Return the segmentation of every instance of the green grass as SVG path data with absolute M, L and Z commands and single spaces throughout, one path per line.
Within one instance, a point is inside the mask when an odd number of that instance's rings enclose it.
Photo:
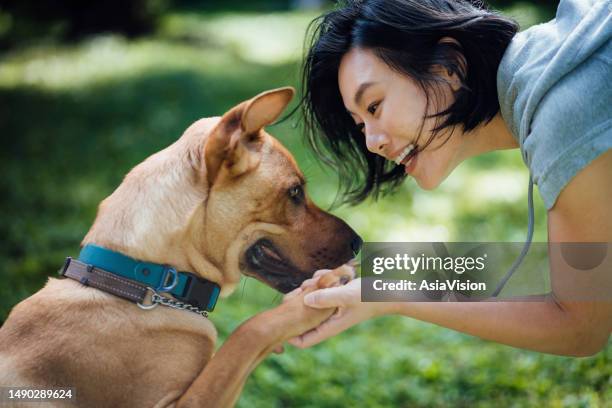
M 168 15 L 156 36 L 130 41 L 114 35 L 98 36 L 72 46 L 44 46 L 22 49 L 0 56 L 0 132 L 2 139 L 0 193 L 0 236 L 4 237 L 0 252 L 0 322 L 17 302 L 39 289 L 67 255 L 76 255 L 80 241 L 93 220 L 98 202 L 113 191 L 129 168 L 176 139 L 189 124 L 200 117 L 220 115 L 231 106 L 264 90 L 288 84 L 297 85 L 302 32 L 313 15 L 287 12 L 259 15 L 251 12 L 202 14 L 187 10 Z M 310 350 L 289 349 L 282 355 L 269 357 L 248 380 L 239 407 L 302 406 L 549 406 L 553 407 L 604 406 L 612 399 L 612 353 L 610 346 L 593 358 L 577 359 L 543 355 L 494 344 L 420 322 L 396 317 L 386 317 L 369 321 Z M 518 151 L 492 153 L 463 163 L 436 192 L 423 192 L 408 180 L 396 195 L 352 208 L 342 207 L 333 212 L 347 220 L 367 241 L 522 241 L 526 228 L 526 195 L 528 174 Z M 212 316 L 223 340 L 244 319 L 279 302 L 279 294 L 249 278 L 229 298 L 221 301 Z M 292 150 L 309 181 L 309 194 L 324 208 L 333 201 L 337 180 L 308 154 L 294 118 L 269 130 Z M 536 204 L 536 241 L 546 241 L 545 211 L 538 196 Z M 523 5 L 511 10 L 530 24 L 538 21 L 529 7 Z

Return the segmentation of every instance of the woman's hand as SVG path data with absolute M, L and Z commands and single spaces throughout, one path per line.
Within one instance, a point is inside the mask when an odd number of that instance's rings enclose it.
M 316 327 L 301 334 L 287 342 L 299 348 L 306 348 L 316 344 L 345 330 L 354 325 L 370 318 L 384 314 L 388 312 L 389 304 L 361 302 L 361 279 L 355 279 L 345 285 L 322 289 L 306 294 L 303 298 L 306 305 L 313 308 L 321 309 L 336 308 L 335 313 Z M 315 273 L 312 279 L 304 281 L 301 287 L 287 294 L 285 300 L 300 296 L 318 283 L 318 281 L 336 270 L 320 270 Z
M 272 309 L 267 310 L 251 318 L 246 324 L 258 334 L 269 339 L 274 351 L 278 353 L 282 352 L 282 344 L 288 340 L 319 326 L 322 322 L 326 320 L 336 311 L 336 307 L 310 307 L 304 301 L 305 296 L 314 291 L 344 284 L 354 278 L 355 274 L 354 267 L 350 265 L 344 265 L 332 271 L 328 270 L 321 270 L 315 277 L 304 282 L 301 287 L 286 295 L 281 304 Z

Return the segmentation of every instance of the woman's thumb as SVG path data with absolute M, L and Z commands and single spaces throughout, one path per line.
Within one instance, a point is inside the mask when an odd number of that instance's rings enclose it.
M 343 306 L 344 295 L 343 291 L 344 287 L 334 287 L 317 290 L 304 296 L 304 303 L 308 306 L 315 308 L 327 308 Z

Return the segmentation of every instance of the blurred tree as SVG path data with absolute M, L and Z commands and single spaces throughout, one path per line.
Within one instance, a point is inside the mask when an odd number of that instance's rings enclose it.
M 559 2 L 559 0 L 540 0 L 536 1 L 506 0 L 489 0 L 484 3 L 495 9 L 506 9 L 510 8 L 514 6 L 528 5 L 532 5 L 537 6 L 540 11 L 542 17 L 545 17 L 544 21 L 554 18 Z M 475 0 L 470 0 L 473 2 L 479 2 L 481 1 Z
M 131 37 L 151 32 L 155 27 L 159 17 L 168 9 L 171 0 L 118 0 L 96 1 L 62 0 L 50 0 L 42 2 L 33 0 L 0 0 L 0 48 L 4 49 L 13 47 L 20 44 L 43 40 L 75 40 L 91 34 L 103 32 L 119 32 Z
M 319 9 L 323 7 L 327 2 L 324 0 L 291 0 L 292 8 L 305 10 L 306 9 Z
M 289 10 L 292 0 L 251 0 L 247 1 L 241 0 L 174 0 L 173 5 L 182 10 L 191 10 L 208 12 L 210 11 L 214 12 L 216 11 L 265 12 Z

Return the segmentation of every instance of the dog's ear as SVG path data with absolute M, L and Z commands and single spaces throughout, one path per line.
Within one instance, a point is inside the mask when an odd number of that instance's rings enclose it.
M 204 147 L 204 152 L 207 178 L 210 186 L 215 181 L 222 167 L 226 168 L 231 176 L 237 176 L 253 168 L 258 164 L 260 157 L 259 153 L 262 144 L 262 140 L 260 132 L 262 128 L 274 122 L 286 107 L 294 95 L 294 89 L 290 87 L 285 87 L 261 93 L 253 98 L 238 105 L 226 113 L 221 119 L 219 123 L 211 133 Z
M 265 126 L 269 125 L 277 119 L 292 99 L 294 95 L 294 90 L 291 86 L 263 92 L 248 101 L 241 122 L 242 130 L 247 134 L 256 134 Z

